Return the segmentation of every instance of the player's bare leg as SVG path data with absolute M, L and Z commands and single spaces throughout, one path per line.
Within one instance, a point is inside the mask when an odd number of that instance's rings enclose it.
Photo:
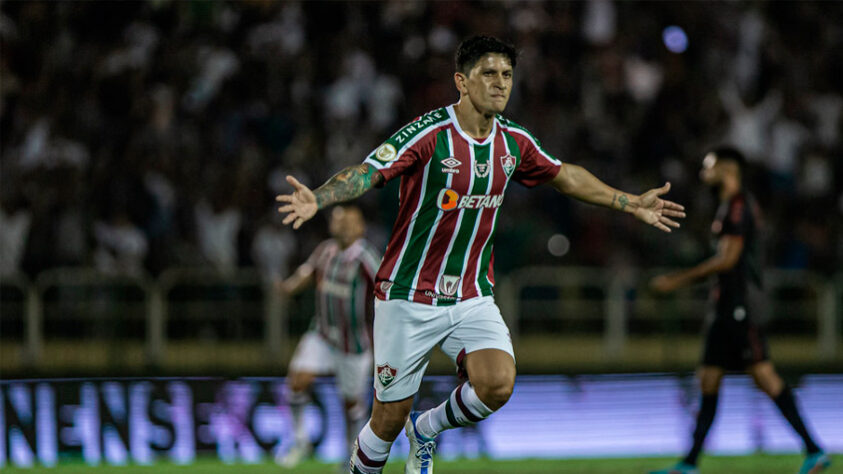
M 394 441 L 403 428 L 406 419 L 412 407 L 413 396 L 403 400 L 394 402 L 381 402 L 375 398 L 370 423 L 373 432 L 379 437 L 385 440 Z
M 764 392 L 773 399 L 779 396 L 785 386 L 784 382 L 777 373 L 772 363 L 768 361 L 763 361 L 750 366 L 747 370 L 748 374 L 751 375 L 756 385 Z
M 763 361 L 752 365 L 747 370 L 759 388 L 767 394 L 776 404 L 780 411 L 803 441 L 807 455 L 799 474 L 818 473 L 829 467 L 831 463 L 829 458 L 816 444 L 809 433 L 799 412 L 792 392 L 777 373 L 771 361 Z
M 515 363 L 511 355 L 503 351 L 495 349 L 483 349 L 467 354 L 465 359 L 466 369 L 468 373 L 469 381 L 473 387 L 479 399 L 489 408 L 494 411 L 502 407 L 509 399 L 513 391 L 516 372 Z
M 294 446 L 282 457 L 278 458 L 278 463 L 284 467 L 292 468 L 311 455 L 312 447 L 303 418 L 304 409 L 310 401 L 310 391 L 317 374 L 307 372 L 291 371 L 287 379 L 286 395 L 290 408 L 293 420 L 294 436 Z
M 699 381 L 701 392 L 703 396 L 708 395 L 715 395 L 719 393 L 720 386 L 725 372 L 722 368 L 714 366 L 701 366 L 697 372 L 697 377 Z
M 391 402 L 381 402 L 375 397 L 370 420 L 363 427 L 356 439 L 352 448 L 352 454 L 350 462 L 350 472 L 354 474 L 374 474 L 382 472 L 388 456 L 392 443 L 401 431 L 412 406 L 413 397 L 409 397 L 403 400 Z

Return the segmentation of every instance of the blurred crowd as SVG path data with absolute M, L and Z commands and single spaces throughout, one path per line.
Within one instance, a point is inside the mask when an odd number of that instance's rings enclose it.
M 229 2 L 152 0 L 141 2 L 2 2 L 0 21 L 0 275 L 22 272 L 31 275 L 58 266 L 91 265 L 105 272 L 155 275 L 172 266 L 209 266 L 224 271 L 256 264 L 270 278 L 288 273 L 327 233 L 323 217 L 294 233 L 280 224 L 273 197 L 289 189 L 283 178 L 289 173 L 315 187 L 343 167 L 358 163 L 396 128 L 429 110 L 455 102 L 453 53 L 461 38 L 483 32 L 514 42 L 520 54 L 508 117 L 528 127 L 562 160 L 580 164 L 615 187 L 637 192 L 672 181 L 671 198 L 687 205 L 690 214 L 682 229 L 667 237 L 616 214 L 559 197 L 548 186 L 529 192 L 516 184 L 508 191 L 498 228 L 495 259 L 498 272 L 536 263 L 645 267 L 686 264 L 709 254 L 709 227 L 717 202 L 696 176 L 706 148 L 727 142 L 745 151 L 753 167 L 747 181 L 764 209 L 769 265 L 832 272 L 843 263 L 843 5 L 833 2 L 571 2 L 537 1 L 467 2 L 298 2 L 259 0 Z M 397 210 L 397 188 L 393 182 L 384 190 L 369 192 L 361 201 L 374 242 L 384 245 Z

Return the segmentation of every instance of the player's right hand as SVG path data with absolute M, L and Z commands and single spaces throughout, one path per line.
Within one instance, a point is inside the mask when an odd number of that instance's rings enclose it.
M 293 229 L 298 229 L 305 222 L 313 217 L 318 210 L 318 204 L 314 193 L 307 187 L 291 176 L 287 176 L 285 180 L 293 186 L 294 190 L 293 194 L 283 194 L 276 196 L 276 202 L 288 203 L 278 208 L 278 212 L 286 215 L 283 220 L 283 224 L 288 225 L 293 222 Z
M 652 279 L 649 284 L 650 288 L 657 293 L 665 294 L 674 291 L 678 288 L 679 284 L 678 280 L 670 275 L 660 275 Z

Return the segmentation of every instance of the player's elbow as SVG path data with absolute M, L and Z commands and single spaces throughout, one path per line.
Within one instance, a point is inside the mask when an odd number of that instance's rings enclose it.
M 718 264 L 718 272 L 726 272 L 732 270 L 737 264 L 739 260 L 739 255 L 736 256 L 728 255 L 720 258 Z
M 563 194 L 570 195 L 575 193 L 578 187 L 576 177 L 576 165 L 571 165 L 563 163 L 558 173 L 552 182 L 554 188 L 559 192 Z

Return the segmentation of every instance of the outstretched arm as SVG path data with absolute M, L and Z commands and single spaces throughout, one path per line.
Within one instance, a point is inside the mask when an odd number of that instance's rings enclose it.
M 666 194 L 670 189 L 670 183 L 666 183 L 663 187 L 652 189 L 639 196 L 623 192 L 607 185 L 581 166 L 568 164 L 563 164 L 555 178 L 551 181 L 551 185 L 560 192 L 582 201 L 631 213 L 640 220 L 665 232 L 671 232 L 670 227 L 678 228 L 680 224 L 669 217 L 685 218 L 684 207 L 671 201 L 661 199 L 660 196 Z
M 287 176 L 287 180 L 294 188 L 294 193 L 276 196 L 276 202 L 287 203 L 278 208 L 278 212 L 287 214 L 282 222 L 286 225 L 293 222 L 293 228 L 297 229 L 305 222 L 313 217 L 317 211 L 333 204 L 351 200 L 360 196 L 373 187 L 382 185 L 384 177 L 371 166 L 365 163 L 346 168 L 336 174 L 313 192 L 291 176 Z
M 717 253 L 710 258 L 691 268 L 653 278 L 650 283 L 650 287 L 654 290 L 661 293 L 667 293 L 688 285 L 701 278 L 717 273 L 728 271 L 736 265 L 743 249 L 743 237 L 736 235 L 723 235 L 718 241 Z

